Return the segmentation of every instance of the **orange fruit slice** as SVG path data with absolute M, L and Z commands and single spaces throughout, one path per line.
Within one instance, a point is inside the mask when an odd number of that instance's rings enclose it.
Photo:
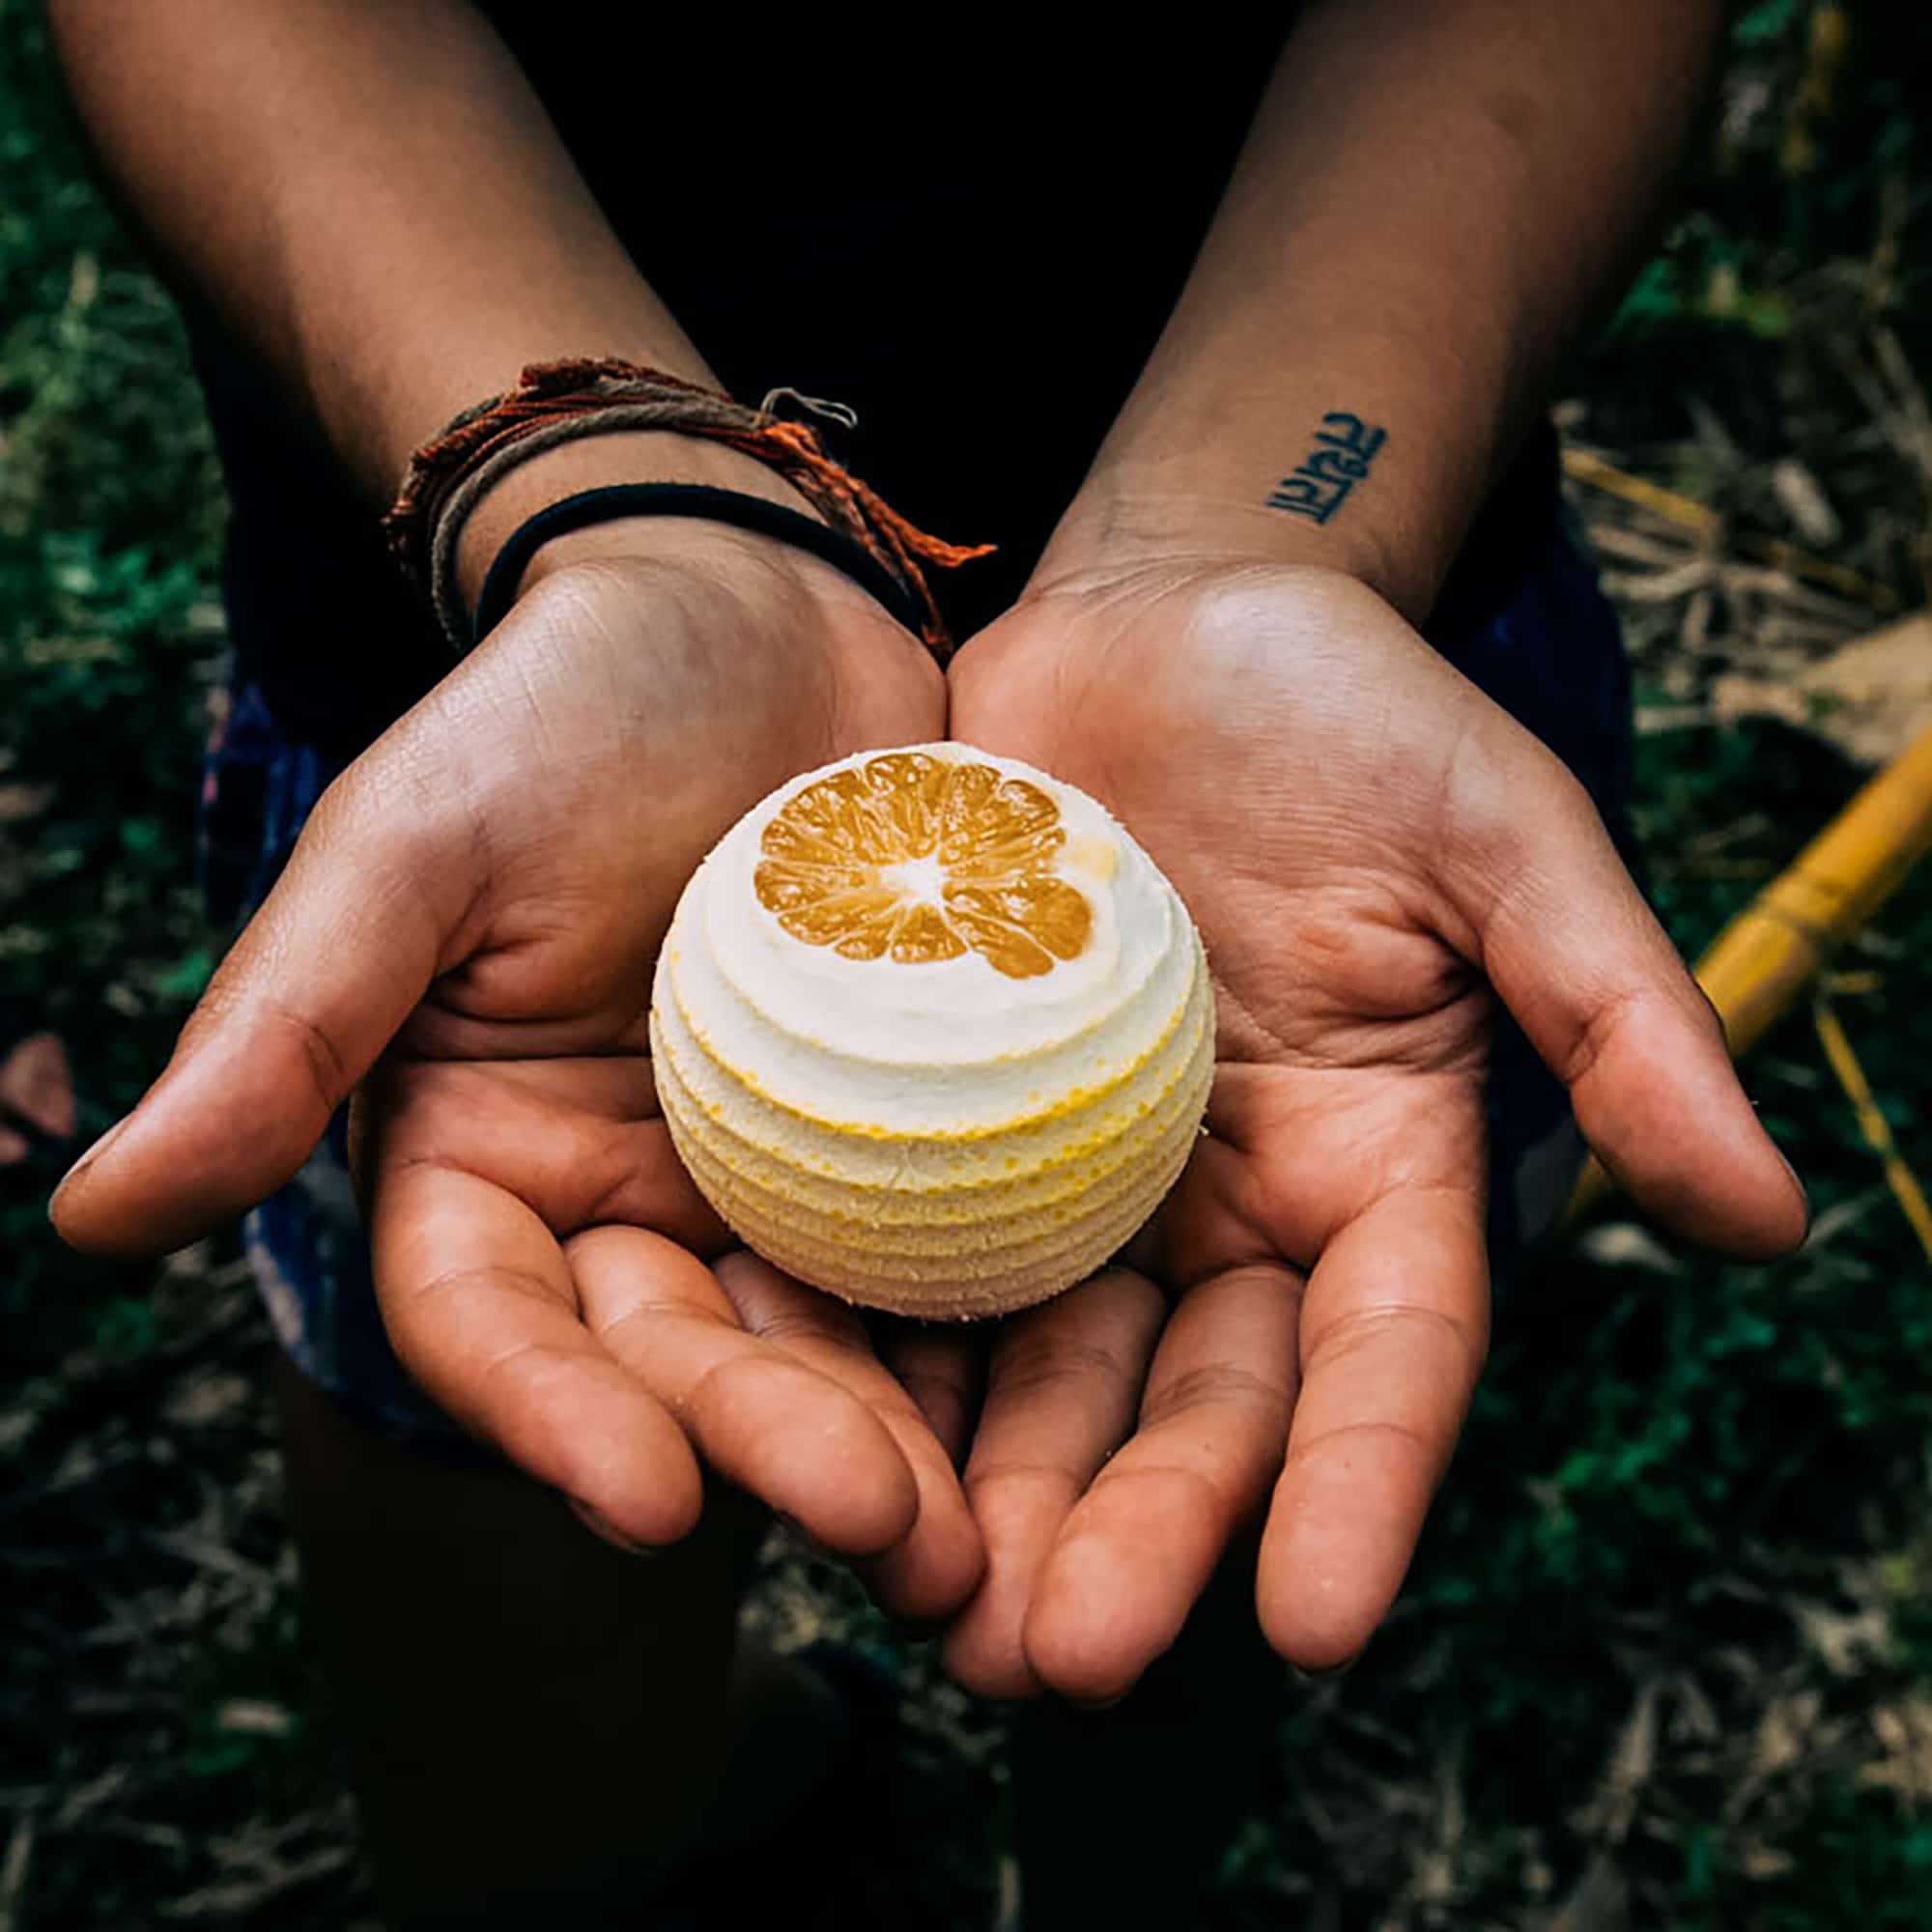
M 1050 869 L 1066 839 L 1058 805 L 1037 785 L 979 762 L 954 762 L 915 751 L 878 755 L 819 780 L 794 796 L 764 828 L 754 883 L 759 901 L 792 936 L 853 959 L 929 963 L 976 952 L 1009 979 L 1032 978 L 1080 954 L 1092 931 L 1093 912 L 1086 897 Z

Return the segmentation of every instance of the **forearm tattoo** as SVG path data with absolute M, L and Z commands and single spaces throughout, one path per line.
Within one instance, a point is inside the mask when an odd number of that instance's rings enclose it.
M 1359 416 L 1347 412 L 1326 412 L 1313 440 L 1317 446 L 1293 472 L 1280 481 L 1266 499 L 1268 506 L 1324 525 L 1340 508 L 1357 483 L 1366 478 L 1374 459 L 1386 440 L 1385 428 L 1367 426 Z

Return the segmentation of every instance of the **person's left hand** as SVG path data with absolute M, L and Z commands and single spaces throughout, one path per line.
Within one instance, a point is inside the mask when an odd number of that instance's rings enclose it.
M 1582 1131 L 1635 1200 L 1689 1236 L 1743 1256 L 1776 1255 L 1803 1238 L 1805 1200 L 1737 1085 L 1715 1016 L 1624 871 L 1587 796 L 1564 767 L 1359 582 L 1325 569 L 1184 558 L 1089 571 L 1037 588 L 960 654 L 952 672 L 953 736 L 1034 763 L 1108 804 L 1174 881 L 1203 930 L 1218 1001 L 1217 1072 L 1205 1139 L 1134 1259 L 999 1330 L 964 1481 L 988 1551 L 986 1577 L 946 1639 L 949 1666 L 972 1689 L 1012 1696 L 1049 1687 L 1087 1702 L 1118 1697 L 1173 1640 L 1235 1532 L 1265 1511 L 1257 1587 L 1262 1626 L 1284 1658 L 1316 1670 L 1352 1659 L 1393 1602 L 1464 1415 L 1487 1346 L 1484 1084 L 1492 987 L 1570 1091 Z M 944 1365 L 928 1344 L 922 1399 L 947 1432 Z

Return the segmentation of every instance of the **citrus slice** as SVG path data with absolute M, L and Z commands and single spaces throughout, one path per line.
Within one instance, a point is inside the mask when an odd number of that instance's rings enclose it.
M 1092 1272 L 1143 1223 L 1179 1173 L 1198 1132 L 1212 1065 L 1213 1007 L 1200 941 L 1176 893 L 1133 839 L 1094 800 L 1038 771 L 957 744 L 863 754 L 797 780 L 764 801 L 725 836 L 686 888 L 659 960 L 650 1023 L 658 1094 L 676 1148 L 698 1186 L 748 1245 L 801 1278 L 858 1302 L 928 1317 L 992 1314 L 1036 1302 Z
M 889 957 L 900 964 L 931 963 L 976 952 L 1007 978 L 1032 978 L 1080 954 L 1090 935 L 1093 912 L 1085 895 L 1051 870 L 1065 838 L 1058 806 L 1039 786 L 988 766 L 910 751 L 873 756 L 816 781 L 789 800 L 763 829 L 754 882 L 759 901 L 791 936 L 860 961 Z

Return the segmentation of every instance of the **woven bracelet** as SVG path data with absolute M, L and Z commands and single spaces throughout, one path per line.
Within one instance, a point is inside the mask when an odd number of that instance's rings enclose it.
M 873 597 L 906 629 L 920 635 L 925 614 L 904 580 L 885 567 L 871 553 L 841 532 L 766 497 L 701 485 L 658 482 L 602 486 L 568 496 L 531 515 L 503 540 L 480 589 L 469 635 L 469 644 L 479 642 L 510 611 L 523 574 L 537 551 L 554 538 L 605 522 L 635 516 L 681 516 L 701 518 L 762 534 L 811 554 L 840 570 Z
M 406 573 L 426 592 L 454 653 L 461 655 L 472 642 L 472 623 L 456 585 L 455 563 L 463 527 L 483 496 L 511 469 L 552 448 L 582 437 L 640 430 L 668 431 L 714 440 L 759 459 L 784 477 L 825 520 L 825 526 L 864 552 L 903 594 L 888 603 L 896 617 L 917 613 L 916 631 L 942 663 L 952 647 L 922 566 L 952 567 L 991 552 L 992 546 L 957 547 L 921 531 L 828 455 L 810 426 L 774 414 L 774 404 L 786 396 L 848 427 L 854 419 L 843 408 L 778 389 L 755 411 L 718 391 L 618 358 L 574 358 L 526 366 L 516 388 L 463 412 L 413 454 L 399 496 L 383 520 L 389 545 Z M 716 511 L 692 499 L 696 515 Z

